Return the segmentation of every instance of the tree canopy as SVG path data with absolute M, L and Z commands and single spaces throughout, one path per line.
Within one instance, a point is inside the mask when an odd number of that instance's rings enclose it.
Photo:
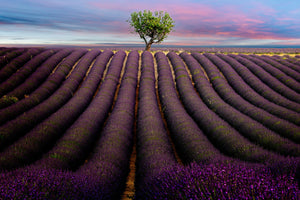
M 167 34 L 171 32 L 174 26 L 174 22 L 167 12 L 160 11 L 156 11 L 153 13 L 149 11 L 144 10 L 144 12 L 133 12 L 131 15 L 131 19 L 129 20 L 128 21 L 132 27 L 133 27 L 135 32 L 139 34 L 140 38 L 141 38 L 145 41 L 146 46 L 145 50 L 149 51 L 153 43 L 158 43 L 162 42 L 166 37 L 167 39 Z

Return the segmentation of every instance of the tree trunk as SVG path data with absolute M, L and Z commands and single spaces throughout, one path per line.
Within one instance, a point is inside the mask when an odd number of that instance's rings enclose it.
M 150 51 L 150 50 L 152 43 L 148 42 L 150 43 L 146 43 L 145 51 Z

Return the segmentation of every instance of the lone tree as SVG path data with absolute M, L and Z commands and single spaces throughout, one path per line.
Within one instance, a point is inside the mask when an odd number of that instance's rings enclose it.
M 134 29 L 134 31 L 138 33 L 140 36 L 145 42 L 146 46 L 145 50 L 149 51 L 153 43 L 159 43 L 163 41 L 167 36 L 168 33 L 172 31 L 172 29 L 174 26 L 174 22 L 167 12 L 159 11 L 154 12 L 154 14 L 150 11 L 143 10 L 145 11 L 143 12 L 133 12 L 131 15 L 131 19 L 127 20 Z

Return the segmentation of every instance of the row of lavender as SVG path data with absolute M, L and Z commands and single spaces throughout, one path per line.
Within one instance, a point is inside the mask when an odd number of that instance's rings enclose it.
M 5 149 L 1 153 L 2 168 L 9 170 L 26 164 L 33 163 L 27 167 L 14 171 L 1 174 L 1 197 L 12 199 L 25 198 L 33 198 L 40 199 L 49 198 L 56 199 L 60 198 L 83 199 L 113 199 L 119 197 L 124 187 L 128 170 L 130 153 L 132 149 L 135 100 L 139 56 L 137 52 L 132 53 L 127 57 L 126 69 L 115 105 L 109 119 L 105 121 L 112 104 L 121 71 L 126 54 L 122 50 L 115 54 L 108 68 L 105 78 L 92 102 L 85 110 L 84 106 L 94 95 L 108 60 L 112 55 L 112 51 L 104 51 L 96 60 L 91 70 L 73 97 L 68 102 L 19 140 L 12 145 L 21 144 L 12 151 Z M 84 66 L 90 66 L 90 62 L 98 55 L 100 51 L 92 51 L 83 56 L 69 77 L 57 91 L 61 89 L 70 78 L 80 76 L 75 72 Z M 20 182 L 19 176 L 23 176 L 21 189 L 14 191 Z M 18 157 L 21 161 L 16 160 L 5 162 L 12 157 Z M 31 152 L 33 157 L 19 156 Z M 63 171 L 68 169 L 77 171 L 74 173 Z M 72 122 L 83 110 L 84 111 L 76 121 Z M 30 142 L 20 144 L 20 140 Z M 48 150 L 54 143 L 58 140 L 52 149 Z M 42 152 L 50 151 L 41 156 Z M 72 123 L 71 127 L 64 131 Z M 88 158 L 88 163 L 84 162 Z M 2 185 L 3 181 L 7 183 Z M 93 154 L 89 155 L 92 150 Z
M 21 67 L 34 56 L 40 53 L 46 49 L 34 48 L 28 48 L 30 49 L 16 51 L 12 53 L 8 53 L 7 57 L 6 55 L 5 55 L 1 57 L 1 62 L 2 64 L 0 72 L 0 82 L 2 82 L 12 75 L 15 72 Z M 16 58 L 14 57 L 18 55 L 20 55 Z M 11 59 L 13 60 L 8 60 Z
M 196 84 L 196 87 L 199 91 L 201 97 L 212 110 L 225 120 L 241 134 L 243 135 L 251 141 L 262 146 L 267 149 L 273 150 L 285 155 L 290 155 L 299 156 L 299 146 L 279 136 L 281 136 L 289 138 L 295 142 L 299 143 L 298 136 L 299 138 L 299 126 L 279 118 L 259 108 L 240 97 L 238 93 L 235 92 L 221 75 L 216 67 L 206 58 L 202 55 L 198 54 L 193 54 L 200 64 L 201 63 L 207 74 L 214 88 L 208 86 L 204 92 L 203 87 L 204 83 L 200 84 Z M 299 114 L 291 111 L 291 115 L 293 115 L 296 121 L 299 116 Z
M 137 167 L 137 198 L 149 197 L 154 198 L 158 195 L 169 195 L 177 192 L 179 198 L 249 198 L 260 195 L 262 198 L 277 197 L 293 199 L 298 191 L 293 178 L 296 170 L 297 160 L 284 158 L 271 150 L 286 156 L 299 156 L 298 138 L 299 134 L 299 103 L 289 99 L 288 107 L 274 103 L 269 110 L 265 99 L 255 90 L 249 90 L 248 99 L 258 99 L 257 103 L 249 103 L 238 96 L 244 93 L 237 90 L 239 84 L 250 87 L 232 71 L 227 72 L 230 76 L 226 76 L 226 67 L 222 70 L 222 66 L 226 64 L 225 60 L 209 54 L 203 55 L 182 53 L 180 58 L 176 53 L 169 53 L 167 58 L 163 53 L 157 53 L 155 57 L 158 65 L 158 89 L 163 112 L 176 149 L 184 163 L 188 164 L 194 161 L 202 164 L 193 164 L 189 167 L 177 166 L 162 121 L 156 100 L 153 56 L 146 51 L 142 56 L 142 66 L 137 124 L 137 146 L 138 152 Z M 1 110 L 8 115 L 10 108 L 17 108 L 19 102 L 28 102 L 29 107 L 25 109 L 19 106 L 20 112 L 28 111 L 29 115 L 15 114 L 16 119 L 4 121 L 1 127 L 4 147 L 1 151 L 1 167 L 8 169 L 19 167 L 37 161 L 27 168 L 2 175 L 3 181 L 10 180 L 11 182 L 1 189 L 5 191 L 1 195 L 14 195 L 12 188 L 25 184 L 32 180 L 37 172 L 41 175 L 33 183 L 42 182 L 40 188 L 34 185 L 35 191 L 30 188 L 23 189 L 36 195 L 46 195 L 51 198 L 59 190 L 58 195 L 85 197 L 113 198 L 112 193 L 117 199 L 120 194 L 112 192 L 123 187 L 128 169 L 129 155 L 132 147 L 135 93 L 137 82 L 136 77 L 139 57 L 137 52 L 130 53 L 127 58 L 126 71 L 121 83 L 121 87 L 116 104 L 100 136 L 96 136 L 104 123 L 114 95 L 125 53 L 121 50 L 113 57 L 104 81 L 99 89 L 97 96 L 93 97 L 102 75 L 105 66 L 112 55 L 111 51 L 104 51 L 96 58 L 100 52 L 95 50 L 88 53 L 75 51 L 60 64 L 52 75 L 58 74 L 59 69 L 64 69 L 66 63 L 64 78 L 67 74 L 68 79 L 57 84 L 48 94 L 44 94 L 45 101 L 41 98 L 42 105 L 53 109 L 46 112 L 39 103 L 29 104 L 31 96 Z M 227 174 L 227 180 L 215 175 L 217 170 L 222 174 L 224 170 L 232 172 L 237 169 L 241 172 L 231 176 Z M 95 146 L 95 151 L 88 164 L 82 165 L 91 150 L 91 146 Z M 181 103 L 177 95 L 168 58 L 172 65 L 175 75 L 176 86 L 180 95 Z M 246 165 L 242 161 L 261 162 L 270 166 L 266 168 L 259 165 Z M 280 173 L 276 172 L 278 162 L 282 162 L 288 170 Z M 68 64 L 67 60 L 77 60 L 83 56 L 70 75 L 68 73 L 75 62 Z M 284 103 L 286 98 L 273 92 L 270 99 L 282 99 Z M 237 183 L 247 185 L 251 188 L 240 193 L 241 188 L 237 187 Z M 95 59 L 95 63 L 88 75 L 83 79 L 88 68 Z M 25 119 L 26 115 L 37 121 L 32 125 Z M 62 173 L 61 169 L 77 170 L 75 173 Z M 188 71 L 191 72 L 198 94 L 194 89 Z M 76 94 L 65 98 L 61 97 L 71 91 Z M 243 173 L 250 175 L 244 179 L 237 177 Z M 251 81 L 256 76 L 248 72 L 248 76 Z M 55 82 L 49 77 L 43 84 Z M 31 110 L 40 111 L 41 119 Z M 54 176 L 53 180 L 44 177 L 45 175 Z M 29 77 L 35 77 L 39 68 Z M 252 108 L 259 113 L 251 115 Z M 258 177 L 265 180 L 258 184 Z M 233 112 L 238 118 L 230 118 Z M 192 179 L 199 180 L 193 186 Z M 271 190 L 262 190 L 266 185 Z M 62 193 L 67 188 L 71 193 Z M 100 142 L 93 143 L 98 137 Z M 271 174 L 273 178 L 265 178 Z M 251 181 L 245 182 L 249 176 Z M 269 150 L 261 149 L 260 145 Z M 70 188 L 74 183 L 76 188 Z M 189 69 L 185 68 L 184 61 Z M 177 177 L 175 172 L 180 172 Z M 21 128 L 16 127 L 20 124 Z
M 137 133 L 137 141 L 136 178 L 136 198 L 143 199 L 144 196 L 142 191 L 147 190 L 147 183 L 151 182 L 152 177 L 156 177 L 163 172 L 173 168 L 177 163 L 167 132 L 167 130 L 164 124 L 160 111 L 156 93 L 155 84 L 156 81 L 155 76 L 154 60 L 152 54 L 148 52 L 143 52 L 142 57 L 141 74 L 140 78 L 138 102 Z
M 292 141 L 296 138 L 289 140 L 279 135 L 292 132 L 291 136 L 299 136 L 299 126 L 273 116 L 263 110 L 260 110 L 239 97 L 230 87 L 224 78 L 210 61 L 202 55 L 182 53 L 181 56 L 187 65 L 195 82 L 195 86 L 199 93 L 196 93 L 181 58 L 176 53 L 168 53 L 175 75 L 176 86 L 183 104 L 188 112 L 195 120 L 190 120 L 178 99 L 173 82 L 172 75 L 166 56 L 161 53 L 156 53 L 158 65 L 159 77 L 158 77 L 160 97 L 164 113 L 169 126 L 176 149 L 183 160 L 189 159 L 190 166 L 184 167 L 177 165 L 170 169 L 163 171 L 157 176 L 149 180 L 138 188 L 145 188 L 137 191 L 137 197 L 151 199 L 231 199 L 298 199 L 299 191 L 295 178 L 297 167 L 299 171 L 299 145 Z M 254 115 L 250 118 L 248 113 L 251 109 L 266 116 L 262 121 Z M 190 148 L 185 144 L 185 137 L 194 139 L 187 144 L 198 143 L 191 152 L 187 152 Z M 278 120 L 273 122 L 276 133 L 263 126 L 268 123 L 273 124 L 267 120 Z M 240 160 L 265 163 L 264 165 L 245 163 Z M 228 106 L 218 95 L 231 102 L 232 107 Z M 213 88 L 203 72 L 203 67 L 213 85 Z M 275 126 L 282 123 L 286 125 L 280 130 Z M 289 156 L 295 156 L 298 158 L 286 158 L 277 153 Z M 192 127 L 193 121 L 197 122 L 199 127 Z M 217 86 L 226 91 L 222 95 L 222 91 L 217 89 Z M 240 109 L 244 111 L 244 115 L 235 109 Z M 264 149 L 265 148 L 278 152 L 273 153 Z M 299 117 L 299 112 L 291 114 Z M 203 137 L 204 132 L 210 141 Z M 185 153 L 181 153 L 184 144 Z M 197 156 L 192 158 L 195 151 Z M 190 162 L 196 160 L 198 164 Z M 220 151 L 214 150 L 217 146 Z M 215 146 L 209 146 L 210 142 Z M 237 158 L 235 159 L 229 158 L 228 156 Z M 232 116 L 236 116 L 233 121 Z M 284 131 L 286 127 L 289 131 Z M 205 55 L 209 57 L 213 55 Z
M 190 164 L 193 159 L 203 164 L 192 164 L 188 167 L 184 167 L 177 165 L 170 169 L 166 170 L 162 167 L 159 175 L 139 185 L 140 190 L 137 191 L 137 198 L 157 199 L 167 198 L 187 199 L 191 198 L 196 199 L 233 199 L 272 198 L 281 198 L 296 199 L 299 192 L 294 179 L 295 171 L 299 161 L 296 159 L 287 159 L 277 154 L 272 153 L 252 144 L 246 140 L 234 140 L 232 144 L 221 150 L 226 154 L 225 149 L 233 149 L 239 145 L 238 155 L 228 152 L 229 155 L 239 158 L 238 160 L 234 160 L 216 151 L 210 144 L 197 126 L 193 127 L 193 120 L 188 120 L 191 118 L 185 115 L 185 111 L 178 100 L 172 77 L 171 70 L 165 55 L 157 52 L 156 56 L 158 64 L 159 77 L 158 79 L 160 96 L 165 116 L 172 134 L 172 138 L 180 155 L 183 160 L 190 159 Z M 195 95 L 195 92 L 187 73 L 181 60 L 175 53 L 169 53 L 168 56 L 172 64 L 175 74 L 176 85 L 183 103 L 188 111 L 205 131 L 208 138 L 215 133 L 216 137 L 210 139 L 220 139 L 215 143 L 221 149 L 226 143 L 239 136 L 239 132 L 234 136 L 225 138 L 229 133 L 234 134 L 234 130 L 227 131 L 224 125 L 217 126 L 217 128 L 210 128 L 208 125 L 220 121 L 219 117 L 209 110 L 205 105 L 200 103 L 201 99 Z M 189 66 L 198 63 L 189 55 L 183 52 L 182 56 Z M 288 140 L 281 138 L 275 135 L 270 139 L 278 138 L 292 145 L 298 157 L 299 150 L 299 146 Z M 239 160 L 249 160 L 263 162 L 269 167 L 241 162 Z M 195 74 L 200 77 L 206 79 L 204 75 L 199 72 L 199 67 Z M 197 157 L 192 158 L 193 152 L 197 151 L 195 148 L 198 148 Z M 287 172 L 277 172 L 283 167 L 287 168 Z M 211 88 L 207 80 L 201 84 Z M 184 146 L 185 153 L 180 153 L 182 144 Z M 201 124 L 201 121 L 208 120 L 214 121 L 212 123 L 206 122 Z M 288 145 L 286 145 L 286 153 L 291 152 Z M 274 141 L 274 145 L 281 144 L 285 144 L 281 142 Z M 159 166 L 157 162 L 152 162 L 152 166 Z M 185 144 L 186 138 L 193 139 Z M 241 149 L 249 152 L 243 155 Z M 198 144 L 193 146 L 187 147 L 194 142 Z M 193 151 L 189 152 L 187 151 L 193 147 Z M 147 161 L 151 164 L 151 158 Z M 196 118 L 198 113 L 200 117 Z M 195 129 L 188 129 L 192 127 Z
M 68 74 L 77 60 L 82 56 L 85 51 L 75 51 L 71 53 L 71 49 L 66 49 L 59 52 L 49 59 L 40 67 L 18 86 L 0 99 L 1 106 L 6 108 L 1 109 L 1 115 L 0 123 L 1 125 L 6 122 L 16 117 L 22 113 L 30 109 L 49 97 L 60 85 L 65 79 L 66 74 Z M 16 103 L 5 101 L 5 96 L 9 96 L 16 97 L 13 95 L 17 95 L 18 100 Z M 24 98 L 26 94 L 31 96 Z M 54 73 L 50 73 L 55 69 Z M 71 54 L 68 56 L 66 55 Z
M 89 177 L 94 177 L 93 189 L 96 189 L 94 194 L 89 194 L 91 199 L 118 199 L 124 190 L 127 176 L 129 172 L 129 161 L 133 146 L 133 138 L 135 115 L 135 108 L 136 90 L 138 82 L 138 76 L 139 55 L 136 50 L 128 55 L 125 68 L 125 72 L 122 78 L 121 84 L 114 107 L 101 133 L 99 140 L 98 140 L 92 155 L 86 164 L 82 165 L 76 172 Z
M 43 120 L 45 119 L 63 105 L 70 99 L 80 83 L 80 81 L 84 78 L 86 70 L 89 67 L 83 58 L 82 63 L 78 63 L 78 65 L 68 78 L 61 86 L 60 84 L 58 89 L 46 99 L 38 104 L 36 104 L 28 109 L 22 110 L 22 114 L 19 115 L 15 118 L 3 124 L 0 129 L 1 137 L 0 143 L 2 150 L 24 135 Z M 56 74 L 62 74 L 61 80 L 63 80 L 73 65 L 82 55 L 86 53 L 86 50 L 81 50 L 75 53 L 77 54 L 70 55 L 73 60 L 69 60 L 70 64 L 62 64 L 62 69 Z M 48 89 L 48 83 L 52 86 L 53 80 L 44 82 L 35 92 L 43 91 Z M 35 101 L 35 97 L 30 95 L 31 99 L 29 100 Z M 10 112 L 14 112 L 14 103 Z M 86 54 L 86 58 L 91 55 Z M 91 58 L 89 58 L 89 62 L 91 62 Z M 25 98 L 24 101 L 29 102 L 25 100 L 29 98 Z

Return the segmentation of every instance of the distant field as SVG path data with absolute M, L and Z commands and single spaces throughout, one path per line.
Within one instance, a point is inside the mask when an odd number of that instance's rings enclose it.
M 259 47 L 255 48 L 255 47 L 250 48 L 242 47 L 163 47 L 153 46 L 151 49 L 152 52 L 161 51 L 168 52 L 172 51 L 177 52 L 184 52 L 182 51 L 189 52 L 210 53 L 226 53 L 224 54 L 233 53 L 255 54 L 276 55 L 287 55 L 292 56 L 299 55 L 300 53 L 300 48 L 287 48 L 289 47 L 281 48 L 263 48 Z M 115 51 L 121 50 L 128 51 L 132 51 L 136 50 L 142 52 L 144 49 L 144 47 L 126 47 L 117 46 L 113 47 L 96 47 L 100 49 L 105 49 Z M 91 47 L 87 47 L 85 48 L 89 48 Z
M 300 48 L 153 48 L 151 52 L 143 52 L 142 48 L 0 48 L 0 199 L 216 199 L 298 199 L 300 179 Z

